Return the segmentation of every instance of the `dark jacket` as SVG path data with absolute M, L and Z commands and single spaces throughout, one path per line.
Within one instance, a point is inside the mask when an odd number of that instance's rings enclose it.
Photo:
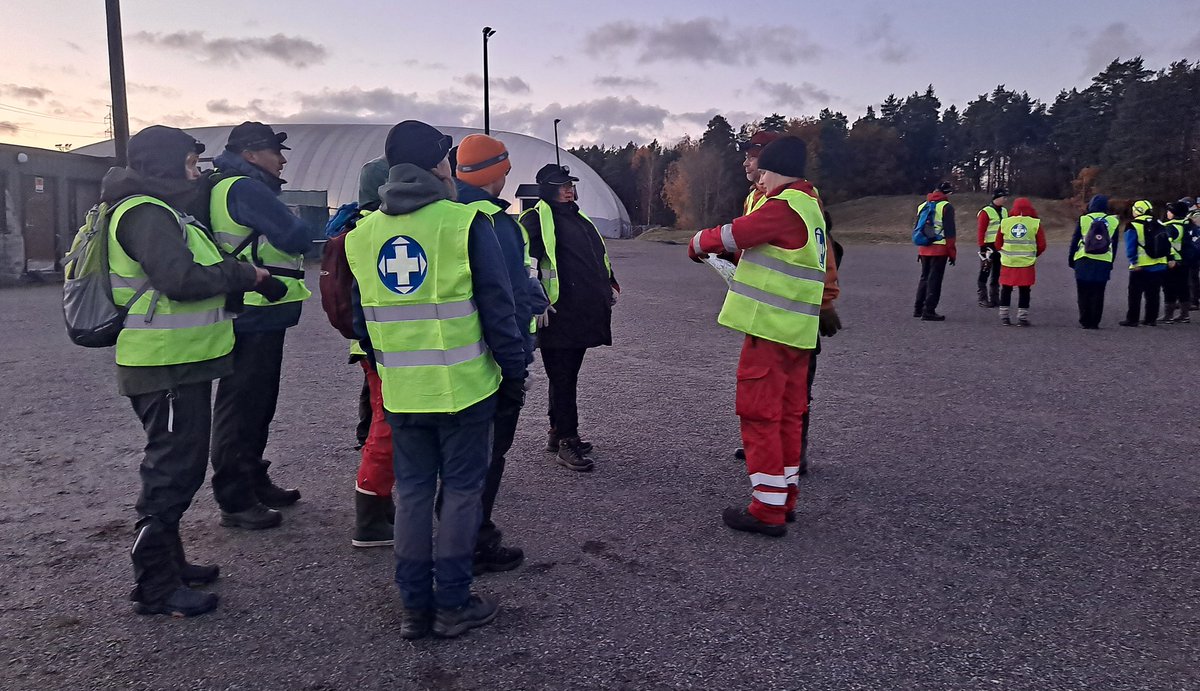
M 491 223 L 486 216 L 478 214 L 468 230 L 468 260 L 472 275 L 473 298 L 479 314 L 484 340 L 498 364 L 505 379 L 523 381 L 526 376 L 526 362 L 522 335 L 517 327 L 512 291 L 504 264 L 504 258 Z M 401 164 L 390 169 L 388 182 L 380 188 L 382 202 L 380 212 L 390 215 L 409 214 L 435 201 L 451 198 L 446 184 L 431 173 L 411 164 Z M 492 418 L 495 410 L 494 396 L 455 414 L 389 414 L 390 419 L 402 425 L 448 425 Z M 355 331 L 374 368 L 374 355 L 367 331 L 358 288 L 356 283 L 352 288 Z
M 278 198 L 284 181 L 248 162 L 240 154 L 224 151 L 213 161 L 217 171 L 226 176 L 238 175 L 247 177 L 236 182 L 230 187 L 228 198 L 229 213 L 233 220 L 262 234 L 276 248 L 287 253 L 300 254 L 312 247 L 312 237 L 307 225 L 291 212 Z M 291 302 L 279 305 L 249 306 L 235 318 L 235 332 L 244 333 L 282 330 L 296 325 L 300 318 L 302 302 Z
M 1083 240 L 1082 235 L 1085 230 L 1080 227 L 1078 218 L 1069 246 L 1068 264 L 1074 269 L 1077 282 L 1085 283 L 1105 283 L 1110 280 L 1113 263 L 1085 257 L 1078 260 L 1074 258 Z M 1095 195 L 1089 202 L 1087 214 L 1096 213 L 1109 214 L 1107 195 Z M 1114 255 L 1114 259 L 1119 256 L 1117 251 L 1120 235 L 1119 231 L 1114 233 L 1112 247 Z
M 556 251 L 555 259 L 559 282 L 559 296 L 548 326 L 538 331 L 537 338 L 540 348 L 587 348 L 612 344 L 611 317 L 614 291 L 620 290 L 613 274 L 604 264 L 605 246 L 595 227 L 581 215 L 577 203 L 548 202 L 553 215 Z M 541 262 L 545 257 L 545 248 L 542 240 L 539 216 L 534 209 L 522 214 L 521 221 L 529 236 L 530 254 Z
M 533 362 L 535 339 L 529 328 L 533 315 L 543 313 L 548 305 L 542 286 L 536 278 L 530 277 L 524 262 L 525 243 L 523 230 L 507 212 L 510 203 L 489 194 L 480 188 L 457 181 L 458 201 L 464 204 L 484 200 L 494 203 L 504 211 L 493 218 L 495 232 L 504 256 L 505 266 L 513 290 L 516 323 L 524 338 L 527 363 Z
M 201 266 L 195 262 L 175 216 L 159 206 L 143 204 L 124 214 L 116 231 L 116 238 L 126 253 L 140 264 L 154 289 L 172 300 L 193 301 L 233 292 L 243 292 L 254 287 L 257 274 L 252 266 L 229 257 L 212 266 Z M 121 395 L 131 396 L 169 389 L 180 385 L 209 381 L 225 376 L 233 371 L 232 354 L 202 362 L 159 367 L 136 367 L 118 366 L 118 388 Z M 186 208 L 195 198 L 200 188 L 194 183 L 183 180 L 146 177 L 128 168 L 112 168 L 102 179 L 100 200 L 111 203 L 132 195 L 145 194 L 165 202 L 177 210 Z

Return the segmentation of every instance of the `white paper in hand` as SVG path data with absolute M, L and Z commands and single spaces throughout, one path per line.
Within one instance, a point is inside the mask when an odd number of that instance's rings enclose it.
M 731 284 L 733 275 L 736 267 L 733 263 L 727 260 L 719 258 L 713 255 L 708 255 L 702 260 L 707 264 L 719 274 L 720 274 L 727 284 Z

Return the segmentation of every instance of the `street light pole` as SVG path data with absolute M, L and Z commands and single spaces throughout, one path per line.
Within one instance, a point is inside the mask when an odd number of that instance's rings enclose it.
M 555 153 L 556 155 L 556 165 L 561 166 L 561 163 L 559 149 L 558 125 L 561 119 L 555 118 L 553 122 L 554 126 Z
M 129 136 L 128 114 L 119 0 L 106 0 L 107 33 L 112 104 L 112 127 L 114 135 L 114 149 L 118 168 L 127 165 L 127 151 Z
M 484 99 L 484 126 L 485 134 L 490 135 L 490 118 L 489 85 L 488 50 L 488 39 L 497 32 L 490 27 L 484 27 L 482 31 L 483 35 L 483 77 Z

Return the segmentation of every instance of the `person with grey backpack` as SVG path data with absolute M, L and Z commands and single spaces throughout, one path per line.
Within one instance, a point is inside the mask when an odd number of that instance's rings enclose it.
M 1101 194 L 1091 197 L 1086 214 L 1080 217 L 1069 244 L 1068 264 L 1075 272 L 1080 327 L 1087 330 L 1098 329 L 1103 315 L 1104 299 L 1107 284 L 1110 279 L 1119 239 L 1120 222 L 1117 216 L 1109 212 L 1108 196 Z

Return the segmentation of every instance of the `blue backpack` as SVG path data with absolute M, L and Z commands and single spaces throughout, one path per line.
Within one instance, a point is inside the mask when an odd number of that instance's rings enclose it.
M 927 246 L 944 239 L 936 230 L 935 223 L 935 213 L 938 202 L 927 202 L 922 207 L 912 232 L 912 242 L 918 246 Z
M 339 207 L 327 223 L 324 232 L 326 238 L 333 238 L 352 228 L 359 218 L 359 203 L 356 201 L 344 204 Z

